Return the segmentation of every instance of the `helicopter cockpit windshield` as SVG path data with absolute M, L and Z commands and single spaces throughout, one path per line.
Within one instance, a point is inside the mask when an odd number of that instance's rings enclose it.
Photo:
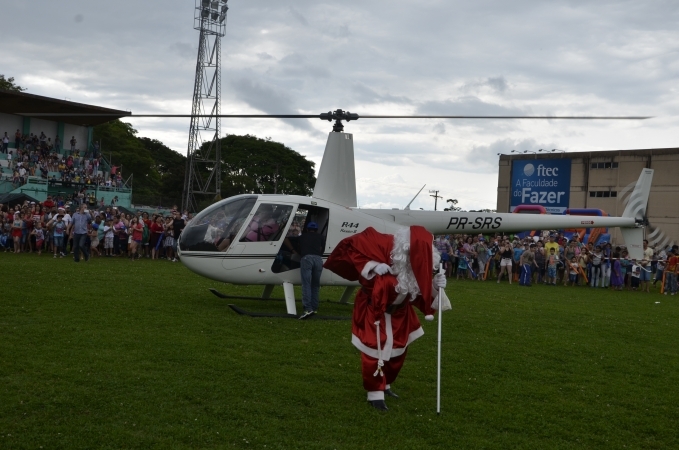
M 208 252 L 225 251 L 241 229 L 257 200 L 257 196 L 241 196 L 219 202 L 201 212 L 190 222 L 182 233 L 179 243 L 181 251 L 204 251 Z

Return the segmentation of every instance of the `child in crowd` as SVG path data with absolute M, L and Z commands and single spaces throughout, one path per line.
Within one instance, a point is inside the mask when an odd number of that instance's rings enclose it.
M 569 281 L 571 284 L 571 286 L 575 286 L 577 283 L 578 279 L 578 275 L 580 267 L 578 262 L 575 256 L 572 256 L 572 257 L 569 264 Z
M 177 261 L 174 255 L 174 244 L 173 223 L 171 218 L 168 218 L 165 224 L 165 231 L 164 229 L 165 238 L 164 243 L 166 259 L 170 261 L 176 262 Z
M 613 253 L 613 256 L 610 283 L 613 290 L 622 290 L 624 282 L 624 277 L 622 273 L 622 265 L 620 259 L 620 255 L 616 247 L 616 252 Z
M 31 236 L 35 237 L 37 252 L 40 257 L 45 237 L 44 231 L 42 227 L 42 223 L 39 221 L 37 221 L 34 228 L 31 232 Z
M 588 284 L 588 281 L 586 277 L 588 260 L 588 253 L 587 248 L 583 247 L 578 257 L 578 262 L 580 274 L 579 281 L 580 285 L 584 284 Z
M 105 223 L 104 230 L 104 247 L 107 257 L 111 257 L 114 245 L 114 230 L 112 226 L 112 222 L 109 218 Z
M 54 258 L 57 258 L 57 252 L 62 258 L 65 256 L 64 249 L 64 233 L 66 229 L 66 224 L 63 219 L 64 215 L 59 213 L 54 220 L 50 222 L 52 228 L 54 240 Z
M 24 225 L 23 220 L 20 213 L 17 211 L 14 216 L 12 224 L 12 235 L 14 246 L 14 253 L 20 253 L 21 251 L 22 237 Z
M 87 233 L 90 238 L 90 253 L 92 256 L 95 252 L 97 256 L 101 256 L 101 255 L 98 249 L 99 242 L 98 235 L 98 231 L 99 225 L 96 223 L 92 223 L 88 228 L 88 233 Z
M 554 248 L 550 248 L 550 255 L 546 258 L 547 276 L 547 283 L 555 286 L 556 284 L 557 270 L 557 266 L 559 262 L 559 257 L 556 253 Z
M 632 267 L 631 280 L 631 289 L 636 291 L 640 284 L 640 270 L 641 270 L 639 265 L 634 264 Z
M 623 279 L 623 287 L 629 290 L 630 286 L 630 279 L 631 269 L 632 263 L 628 256 L 627 250 L 623 250 L 621 254 L 620 265 L 621 263 L 621 271 Z

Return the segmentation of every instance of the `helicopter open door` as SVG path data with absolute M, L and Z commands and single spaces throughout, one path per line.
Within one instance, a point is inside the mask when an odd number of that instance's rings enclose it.
M 327 239 L 329 220 L 329 209 L 307 204 L 299 204 L 291 224 L 286 234 L 286 238 L 291 238 L 292 245 L 295 246 L 294 238 L 300 236 L 305 229 L 308 223 L 315 222 L 318 226 L 318 233 L 322 235 L 326 241 L 326 253 L 327 249 Z M 299 258 L 292 254 L 286 246 L 282 246 L 271 268 L 272 272 L 276 273 L 280 273 L 295 269 L 299 269 L 300 265 Z

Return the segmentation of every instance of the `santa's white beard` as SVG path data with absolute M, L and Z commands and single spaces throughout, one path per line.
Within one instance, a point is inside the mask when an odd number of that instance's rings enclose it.
M 394 244 L 391 252 L 392 268 L 392 273 L 396 275 L 397 281 L 396 292 L 400 294 L 410 294 L 413 301 L 421 292 L 411 265 L 410 258 L 410 228 L 401 228 L 394 234 Z M 440 259 L 440 255 L 434 246 L 432 254 L 433 256 L 433 267 L 438 266 Z

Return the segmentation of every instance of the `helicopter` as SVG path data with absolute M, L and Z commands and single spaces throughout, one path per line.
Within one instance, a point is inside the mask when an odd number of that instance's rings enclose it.
M 302 285 L 299 264 L 284 245 L 285 239 L 294 229 L 306 229 L 306 223 L 315 222 L 326 243 L 323 258 L 327 258 L 341 240 L 371 227 L 379 232 L 392 234 L 402 227 L 421 225 L 433 234 L 501 233 L 518 232 L 533 229 L 549 229 L 619 227 L 631 259 L 643 259 L 643 240 L 647 206 L 653 175 L 653 169 L 643 169 L 621 217 L 602 217 L 567 215 L 529 215 L 502 213 L 409 210 L 417 195 L 403 210 L 365 209 L 357 207 L 353 134 L 344 132 L 343 123 L 363 119 L 485 119 L 508 120 L 518 119 L 559 120 L 644 120 L 652 117 L 634 116 L 553 116 L 361 115 L 338 109 L 317 115 L 301 114 L 234 114 L 204 115 L 171 114 L 49 113 L 20 113 L 27 116 L 107 116 L 141 118 L 183 118 L 200 117 L 282 119 L 315 118 L 335 122 L 329 134 L 313 192 L 311 197 L 280 194 L 242 194 L 218 201 L 201 211 L 187 223 L 177 242 L 177 251 L 181 261 L 188 269 L 202 276 L 225 283 L 265 286 L 260 297 L 229 296 L 211 288 L 212 293 L 221 298 L 239 298 L 270 300 L 274 287 L 282 285 L 287 314 L 250 313 L 234 305 L 229 305 L 236 313 L 254 316 L 297 318 L 294 285 Z M 339 303 L 347 304 L 358 284 L 324 269 L 321 278 L 321 286 L 345 286 Z M 315 316 L 316 319 L 339 319 L 335 317 Z
M 339 109 L 319 115 L 322 120 L 336 120 L 328 137 L 312 197 L 278 194 L 242 194 L 219 201 L 206 208 L 189 221 L 178 240 L 178 253 L 182 263 L 190 270 L 202 276 L 225 283 L 265 286 L 260 299 L 269 299 L 275 286 L 283 286 L 287 315 L 296 318 L 294 286 L 301 284 L 299 265 L 284 243 L 287 235 L 315 221 L 326 242 L 323 258 L 327 258 L 341 240 L 371 227 L 382 233 L 395 233 L 399 228 L 414 225 L 423 226 L 433 234 L 500 233 L 515 232 L 538 228 L 551 229 L 593 227 L 620 227 L 631 258 L 642 259 L 643 229 L 653 173 L 653 169 L 643 169 L 622 217 L 601 217 L 566 215 L 528 215 L 495 213 L 409 210 L 410 203 L 402 210 L 359 209 L 357 205 L 353 134 L 344 132 L 342 121 L 358 120 L 360 115 Z M 339 303 L 348 303 L 358 283 L 347 280 L 326 269 L 321 276 L 321 286 L 345 286 Z M 490 118 L 486 116 L 361 116 L 368 118 Z M 623 117 L 516 117 L 498 116 L 493 118 L 505 119 L 518 118 L 619 119 Z M 233 298 L 216 290 L 210 290 L 221 298 Z M 230 304 L 237 313 L 248 313 Z M 302 115 L 284 117 L 320 117 Z

